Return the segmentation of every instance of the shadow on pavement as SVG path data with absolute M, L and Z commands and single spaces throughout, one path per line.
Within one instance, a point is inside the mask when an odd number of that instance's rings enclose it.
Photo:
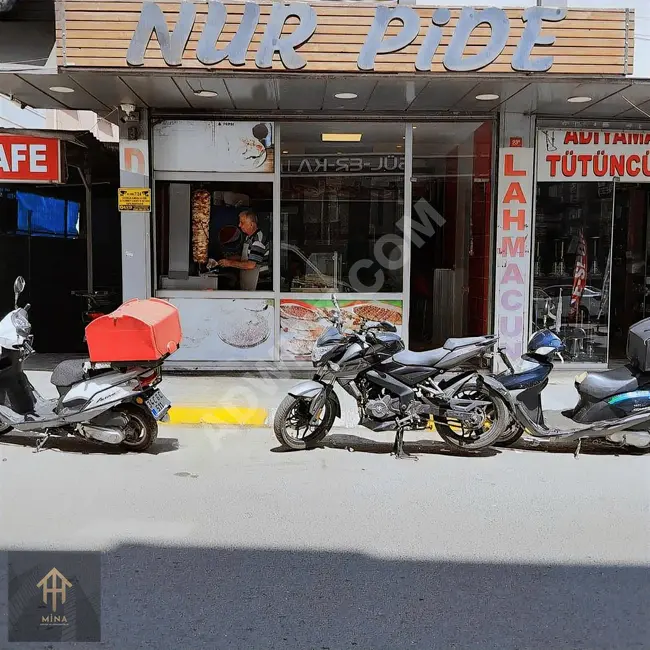
M 389 455 L 393 448 L 393 441 L 376 441 L 349 434 L 330 434 L 316 447 L 306 450 L 298 450 L 297 454 L 324 448 L 351 451 L 362 453 L 379 454 Z M 408 453 L 414 455 L 423 454 L 427 455 L 431 454 L 472 458 L 492 457 L 501 453 L 498 449 L 490 448 L 474 452 L 463 452 L 451 448 L 441 442 L 429 440 L 421 440 L 417 441 L 405 441 L 404 450 Z M 274 453 L 293 453 L 294 451 L 278 445 L 270 450 Z
M 85 440 L 75 437 L 51 437 L 39 453 L 46 453 L 50 451 L 58 451 L 68 453 L 89 454 L 122 455 L 130 453 L 138 453 L 148 455 L 158 455 L 174 451 L 179 448 L 178 438 L 158 438 L 149 450 L 144 452 L 130 452 L 118 446 L 98 443 L 90 440 Z M 8 433 L 0 437 L 0 447 L 4 444 L 16 446 L 36 448 L 39 438 L 33 435 Z
M 182 649 L 187 650 L 353 650 L 601 650 L 647 648 L 650 626 L 646 605 L 650 600 L 650 578 L 647 566 L 551 566 L 540 564 L 497 564 L 383 559 L 351 552 L 312 552 L 287 550 L 122 546 L 103 555 L 102 644 L 11 644 L 12 649 L 52 648 L 86 650 Z M 6 605 L 6 561 L 0 556 L 0 606 Z M 6 617 L 0 619 L 0 639 L 6 639 Z
M 602 440 L 592 440 L 590 441 L 583 441 L 581 446 L 580 455 L 642 456 L 650 454 L 650 449 L 638 449 L 631 447 L 624 447 Z M 507 448 L 513 450 L 565 454 L 574 454 L 577 447 L 577 442 L 567 443 L 552 443 L 530 440 L 520 440 L 514 446 Z
M 375 441 L 352 435 L 344 434 L 332 434 L 323 439 L 322 446 L 334 449 L 352 449 L 356 452 L 379 454 L 390 454 L 393 448 L 393 441 Z M 405 441 L 404 446 L 405 451 L 412 454 L 434 454 L 475 458 L 490 457 L 500 454 L 498 450 L 491 448 L 475 452 L 464 452 L 451 448 L 441 442 L 429 440 L 421 440 L 417 441 Z

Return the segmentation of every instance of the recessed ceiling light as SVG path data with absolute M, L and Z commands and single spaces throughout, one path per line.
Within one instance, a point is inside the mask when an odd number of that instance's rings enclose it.
M 360 142 L 362 138 L 362 133 L 322 133 L 321 138 L 323 142 Z
M 283 149 L 282 154 L 288 154 L 289 152 L 288 150 L 284 150 Z
M 488 93 L 484 94 L 480 94 L 476 96 L 476 99 L 480 101 L 492 101 L 497 100 L 501 97 L 497 94 L 491 93 Z
M 69 87 L 63 86 L 53 86 L 49 88 L 52 92 L 65 94 L 66 93 L 74 93 L 75 91 L 74 89 Z
M 397 143 L 396 148 L 402 148 L 403 145 L 399 144 L 398 145 Z
M 355 93 L 351 92 L 342 92 L 334 94 L 335 98 L 345 100 L 350 100 L 355 99 L 359 96 Z
M 194 90 L 194 95 L 200 97 L 214 97 L 218 96 L 218 92 L 204 89 Z
M 566 99 L 570 103 L 586 103 L 592 101 L 592 98 L 588 96 L 576 96 Z

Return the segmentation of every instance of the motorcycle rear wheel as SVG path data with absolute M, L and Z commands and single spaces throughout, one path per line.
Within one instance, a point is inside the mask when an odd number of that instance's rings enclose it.
M 149 449 L 153 445 L 157 438 L 158 432 L 158 423 L 151 413 L 146 409 L 135 404 L 124 404 L 114 409 L 114 410 L 126 416 L 129 420 L 127 427 L 128 431 L 127 436 L 121 444 L 122 448 L 128 451 L 139 452 L 143 452 Z
M 441 417 L 434 417 L 434 424 L 437 432 L 449 446 L 462 451 L 477 451 L 496 444 L 505 433 L 510 420 L 506 406 L 500 398 L 473 384 L 468 384 L 461 388 L 453 397 L 487 401 L 492 404 L 486 410 L 486 418 L 482 426 L 482 431 L 467 428 L 457 421 Z
M 336 415 L 336 404 L 333 398 L 328 397 L 323 407 L 318 424 L 309 426 L 309 407 L 310 401 L 304 398 L 287 395 L 279 406 L 274 419 L 274 433 L 279 443 L 283 446 L 293 450 L 302 450 L 315 447 L 329 432 L 333 425 Z M 295 437 L 291 432 L 292 427 L 297 431 Z M 300 436 L 300 430 L 305 429 L 304 435 Z

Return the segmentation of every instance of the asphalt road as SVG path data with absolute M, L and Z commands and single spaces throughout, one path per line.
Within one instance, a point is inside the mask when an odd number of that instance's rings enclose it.
M 66 440 L 36 455 L 20 436 L 4 437 L 0 445 L 0 549 L 102 550 L 102 644 L 6 644 L 7 577 L 5 552 L 0 559 L 0 648 L 150 649 L 203 649 L 398 650 L 409 648 L 432 650 L 618 650 L 650 648 L 650 516 L 650 456 L 605 453 L 588 448 L 577 461 L 571 453 L 546 453 L 537 449 L 506 450 L 468 458 L 454 456 L 437 443 L 412 444 L 407 449 L 421 453 L 418 463 L 390 458 L 389 436 L 370 443 L 364 431 L 333 434 L 324 449 L 279 454 L 271 432 L 166 428 L 151 454 L 110 454 L 89 444 Z

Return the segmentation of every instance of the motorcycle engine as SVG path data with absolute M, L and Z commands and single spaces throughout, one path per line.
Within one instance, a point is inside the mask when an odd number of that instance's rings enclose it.
M 366 410 L 369 416 L 377 420 L 384 420 L 391 419 L 400 414 L 400 404 L 399 400 L 388 395 L 382 397 L 368 401 L 366 405 Z

